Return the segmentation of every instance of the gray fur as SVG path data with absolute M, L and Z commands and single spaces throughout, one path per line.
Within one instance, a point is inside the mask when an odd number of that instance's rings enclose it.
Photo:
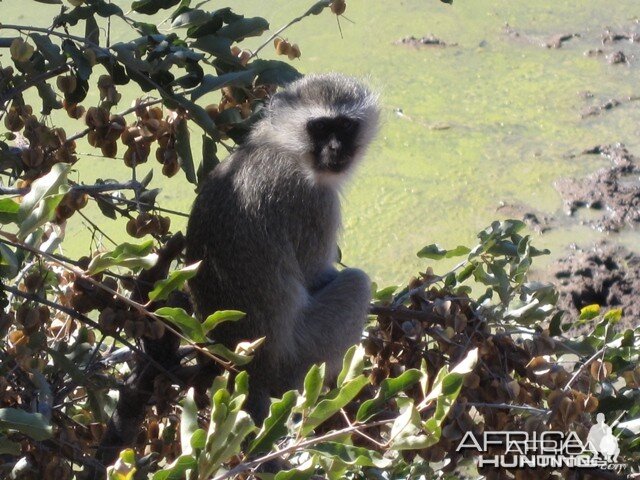
M 187 261 L 203 260 L 198 273 L 190 282 L 196 312 L 201 319 L 217 310 L 232 309 L 244 311 L 248 316 L 238 322 L 222 324 L 214 330 L 215 339 L 231 347 L 241 341 L 265 336 L 266 340 L 249 366 L 250 382 L 249 410 L 258 422 L 266 416 L 269 396 L 300 387 L 304 374 L 313 363 L 326 362 L 330 378 L 337 376 L 345 350 L 360 339 L 370 300 L 370 282 L 365 273 L 356 269 L 335 270 L 334 264 L 337 258 L 337 236 L 340 226 L 339 186 L 346 173 L 316 175 L 309 159 L 309 142 L 305 128 L 306 122 L 315 116 L 347 115 L 361 121 L 357 144 L 359 148 L 351 166 L 359 160 L 375 134 L 379 112 L 376 97 L 357 81 L 337 74 L 304 77 L 274 96 L 263 119 L 256 124 L 247 142 L 216 168 L 204 183 L 191 212 L 187 233 Z

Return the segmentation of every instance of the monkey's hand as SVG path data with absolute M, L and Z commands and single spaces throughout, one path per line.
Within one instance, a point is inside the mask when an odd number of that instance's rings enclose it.
M 321 290 L 334 281 L 337 277 L 339 273 L 337 269 L 330 267 L 318 275 L 309 286 L 308 290 L 311 295 L 315 295 L 319 291 Z

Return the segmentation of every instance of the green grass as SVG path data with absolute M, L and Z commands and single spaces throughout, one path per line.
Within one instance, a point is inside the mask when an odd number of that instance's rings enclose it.
M 498 216 L 499 201 L 524 203 L 561 216 L 561 201 L 551 184 L 560 176 L 583 175 L 601 162 L 593 159 L 566 159 L 567 152 L 578 152 L 595 144 L 623 141 L 633 150 L 639 146 L 636 134 L 640 113 L 636 105 L 630 104 L 601 116 L 583 120 L 579 113 L 584 104 L 578 92 L 588 90 L 603 98 L 636 94 L 636 66 L 609 66 L 601 59 L 585 57 L 583 51 L 598 47 L 603 27 L 630 25 L 638 8 L 634 0 L 591 0 L 587 10 L 582 0 L 517 2 L 502 0 L 475 2 L 456 1 L 452 7 L 436 1 L 406 0 L 400 3 L 376 0 L 350 0 L 345 14 L 355 23 L 341 19 L 342 39 L 335 18 L 328 11 L 294 26 L 282 35 L 301 46 L 302 58 L 294 63 L 303 72 L 339 71 L 363 77 L 381 93 L 385 119 L 378 139 L 344 197 L 344 231 L 341 242 L 345 263 L 366 269 L 380 284 L 401 283 L 428 264 L 414 255 L 423 245 L 437 242 L 446 247 L 473 243 L 473 234 Z M 311 1 L 248 1 L 229 4 L 240 14 L 265 16 L 274 30 L 305 10 Z M 160 205 L 187 212 L 194 196 L 192 187 L 182 180 L 165 180 L 154 160 L 140 168 L 141 173 L 155 169 L 154 186 L 163 187 Z M 47 25 L 57 9 L 29 1 L 2 0 L 3 22 Z M 581 37 L 553 50 L 507 38 L 503 33 L 504 23 L 529 34 L 581 33 Z M 79 179 L 89 182 L 97 177 L 128 178 L 121 161 L 86 156 L 78 165 Z M 537 243 L 558 253 L 570 242 L 590 243 L 600 235 L 585 227 L 571 226 L 541 237 Z M 407 34 L 419 36 L 432 33 L 457 47 L 416 49 L 392 44 Z M 68 228 L 66 247 L 77 253 L 86 253 L 90 231 L 77 220 Z M 103 224 L 106 232 L 120 242 L 124 237 L 124 224 L 101 219 L 95 207 L 83 212 Z M 113 41 L 129 38 L 127 27 L 114 20 Z M 218 93 L 200 99 L 202 104 L 218 102 Z M 264 50 L 264 58 L 275 58 L 272 46 Z M 81 144 L 80 153 L 100 153 Z M 184 219 L 174 218 L 174 228 L 184 227 Z M 246 45 L 254 48 L 261 40 L 251 39 Z M 124 91 L 127 106 L 133 90 Z M 87 106 L 98 102 L 94 96 L 85 102 Z M 210 2 L 208 9 L 223 6 Z M 68 122 L 71 132 L 79 128 Z M 130 2 L 115 2 L 126 8 Z M 195 141 L 200 132 L 192 131 Z

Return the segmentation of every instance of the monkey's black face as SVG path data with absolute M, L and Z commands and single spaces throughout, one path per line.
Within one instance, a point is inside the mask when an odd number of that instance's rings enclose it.
M 313 166 L 317 171 L 339 173 L 345 171 L 350 165 L 357 150 L 356 139 L 360 125 L 358 121 L 344 116 L 315 118 L 309 121 L 306 126 L 312 145 Z

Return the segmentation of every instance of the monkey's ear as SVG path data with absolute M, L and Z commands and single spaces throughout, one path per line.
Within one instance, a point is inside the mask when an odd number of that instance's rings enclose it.
M 284 91 L 280 91 L 271 96 L 269 100 L 268 108 L 270 112 L 272 112 L 284 109 L 292 103 L 292 96 L 290 92 Z

